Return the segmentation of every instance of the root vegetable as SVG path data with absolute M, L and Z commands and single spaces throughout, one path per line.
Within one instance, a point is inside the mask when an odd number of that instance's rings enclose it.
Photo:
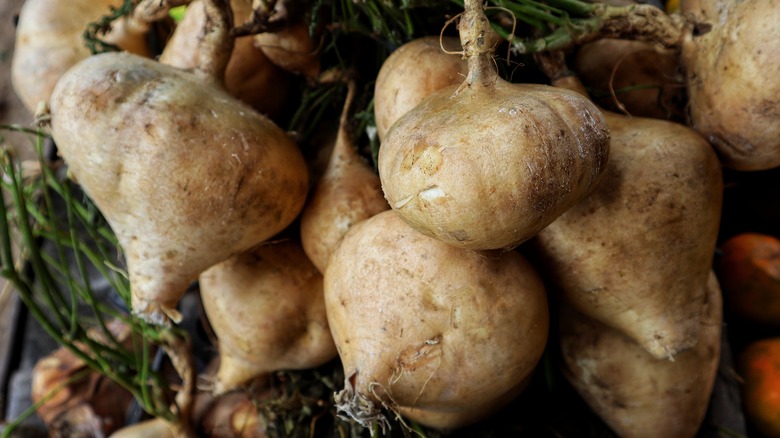
M 286 71 L 313 79 L 320 74 L 320 63 L 318 46 L 310 34 L 308 25 L 303 22 L 297 22 L 277 31 L 257 34 L 254 38 L 254 44 L 276 65 Z
M 312 196 L 305 207 L 301 217 L 301 240 L 306 254 L 320 272 L 324 272 L 330 257 L 348 230 L 357 223 L 389 208 L 381 190 L 381 184 L 379 178 L 374 171 L 357 152 L 348 132 L 348 117 L 350 104 L 355 93 L 355 85 L 351 82 L 345 105 L 341 117 L 336 141 L 331 154 L 329 163 Z
M 602 39 L 584 45 L 578 49 L 574 69 L 585 84 L 604 96 L 593 100 L 601 106 L 614 111 L 625 111 L 634 116 L 684 121 L 682 107 L 684 100 L 684 79 L 678 71 L 679 64 L 677 51 L 665 49 L 646 42 L 612 39 Z
M 430 36 L 416 39 L 399 47 L 384 61 L 376 79 L 374 95 L 374 111 L 378 138 L 382 140 L 390 126 L 404 114 L 415 107 L 430 94 L 445 87 L 462 83 L 468 72 L 468 65 L 461 57 L 448 54 L 442 50 L 457 51 L 461 50 L 459 40 L 454 37 L 443 37 L 440 44 L 439 37 Z
M 695 347 L 678 354 L 673 361 L 654 358 L 630 338 L 615 330 L 574 311 L 561 314 L 561 345 L 564 363 L 564 373 L 577 391 L 591 407 L 619 436 L 627 438 L 656 437 L 683 438 L 696 436 L 704 418 L 718 369 L 722 322 L 722 302 L 715 274 L 710 274 L 706 289 L 707 300 L 700 309 L 702 315 L 699 319 L 701 326 Z
M 545 268 L 560 290 L 562 299 L 583 313 L 625 333 L 657 358 L 669 358 L 695 344 L 700 329 L 701 307 L 706 294 L 704 289 L 711 266 L 716 243 L 722 200 L 722 176 L 717 158 L 707 142 L 696 132 L 682 125 L 655 119 L 631 118 L 605 112 L 612 134 L 611 156 L 604 177 L 595 191 L 540 233 L 535 241 Z
M 258 111 L 271 117 L 279 115 L 286 103 L 289 80 L 289 75 L 272 63 L 259 49 L 255 48 L 252 37 L 235 38 L 235 44 L 225 71 L 225 87 L 230 94 L 251 106 Z M 178 25 L 159 58 L 159 62 L 183 69 L 193 68 L 199 64 L 197 45 L 199 35 L 206 24 L 205 10 L 201 1 L 196 0 L 189 5 L 183 19 Z M 232 0 L 231 5 L 236 23 L 242 22 L 249 18 L 252 11 L 247 0 Z
M 499 78 L 483 35 L 490 29 L 480 0 L 470 0 L 460 23 L 461 41 L 469 61 L 469 76 L 460 89 L 448 87 L 433 94 L 398 120 L 389 130 L 379 152 L 379 171 L 385 195 L 393 209 L 417 231 L 452 245 L 469 249 L 492 249 L 513 247 L 531 238 L 592 190 L 606 165 L 609 148 L 609 131 L 601 113 L 592 103 L 575 93 L 547 86 L 511 84 Z
M 265 244 L 240 254 L 210 268 L 200 276 L 201 295 L 205 312 L 219 340 L 220 363 L 214 384 L 214 392 L 220 394 L 236 388 L 254 378 L 264 377 L 276 370 L 314 368 L 336 357 L 336 351 L 328 326 L 325 310 L 322 276 L 307 258 L 299 242 L 285 241 Z
M 207 437 L 218 438 L 263 438 L 267 436 L 265 422 L 258 411 L 257 401 L 250 398 L 246 392 L 233 392 L 224 395 L 213 401 L 200 418 L 203 432 Z
M 146 438 L 150 437 L 161 438 L 181 438 L 174 425 L 159 418 L 154 418 L 143 422 L 124 427 L 112 434 L 109 438 Z
M 755 233 L 744 233 L 732 237 L 721 245 L 721 255 L 716 260 L 717 271 L 721 282 L 728 310 L 749 321 L 776 327 L 780 326 L 780 240 L 773 236 Z
M 381 420 L 380 406 L 387 406 L 429 425 L 449 429 L 485 418 L 520 392 L 526 384 L 544 348 L 548 331 L 547 303 L 543 284 L 534 270 L 519 253 L 513 251 L 499 254 L 463 250 L 418 233 L 410 227 L 391 209 L 359 223 L 350 230 L 332 257 L 325 274 L 325 297 L 329 322 L 345 371 L 345 389 L 335 397 L 341 411 L 364 425 Z
M 16 42 L 11 70 L 14 89 L 28 110 L 34 113 L 40 102 L 48 102 L 57 80 L 72 66 L 92 54 L 85 45 L 82 36 L 88 24 L 111 12 L 108 8 L 120 6 L 122 2 L 118 0 L 73 0 L 66 2 L 55 0 L 26 0 L 21 8 L 16 33 Z M 127 19 L 121 19 L 114 23 L 112 30 L 105 38 L 106 41 L 117 45 L 121 48 L 147 57 L 149 52 L 146 42 L 146 28 Z
M 780 166 L 780 73 L 780 10 L 774 0 L 739 1 L 723 0 L 694 0 L 681 2 L 682 11 L 693 16 L 698 23 L 697 30 L 682 42 L 682 62 L 686 68 L 691 122 L 716 148 L 725 166 L 740 170 L 762 170 Z
M 133 311 L 154 323 L 180 319 L 174 307 L 187 287 L 202 271 L 240 251 L 247 250 L 284 229 L 300 212 L 308 189 L 307 171 L 300 151 L 283 130 L 224 91 L 220 85 L 232 46 L 229 36 L 230 23 L 227 3 L 213 0 L 205 1 L 212 25 L 200 40 L 202 47 L 201 63 L 192 73 L 126 53 L 108 53 L 90 57 L 70 69 L 57 84 L 51 101 L 52 135 L 71 171 L 107 219 L 124 251 L 131 285 Z

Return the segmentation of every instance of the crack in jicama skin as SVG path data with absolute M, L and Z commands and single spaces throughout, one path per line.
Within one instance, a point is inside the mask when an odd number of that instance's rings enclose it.
M 416 197 L 418 197 L 424 201 L 434 201 L 441 198 L 447 196 L 445 192 L 438 186 L 434 186 L 423 189 L 415 195 L 411 195 L 402 199 L 394 204 L 393 209 L 400 209 L 405 207 Z
M 428 201 L 432 201 L 441 198 L 447 195 L 441 188 L 437 186 L 433 186 L 422 191 L 418 193 L 417 197 L 418 195 L 422 199 Z
M 418 197 L 424 201 L 430 202 L 448 196 L 441 187 L 437 186 L 432 186 L 424 189 L 415 195 L 410 195 L 404 198 L 397 202 L 393 203 L 393 209 L 397 210 L 406 207 L 416 197 Z

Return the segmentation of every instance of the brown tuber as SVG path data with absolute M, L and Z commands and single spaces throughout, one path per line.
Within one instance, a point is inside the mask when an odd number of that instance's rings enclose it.
M 389 208 L 382 194 L 380 180 L 374 171 L 358 153 L 349 135 L 348 124 L 349 108 L 355 93 L 355 84 L 351 82 L 348 86 L 348 93 L 340 121 L 337 135 L 326 170 L 318 182 L 312 195 L 302 213 L 300 224 L 301 240 L 306 254 L 320 272 L 324 272 L 330 257 L 348 230 L 357 223 Z
M 16 42 L 11 70 L 14 89 L 26 107 L 31 112 L 35 112 L 40 102 L 48 102 L 57 81 L 72 66 L 91 55 L 90 50 L 84 45 L 83 34 L 88 24 L 97 20 L 110 12 L 110 7 L 118 7 L 123 2 L 115 0 L 25 0 L 20 13 L 16 33 Z M 107 42 L 118 45 L 122 49 L 148 57 L 149 51 L 146 42 L 146 27 L 128 18 L 123 18 L 113 23 L 111 32 L 103 38 Z
M 399 47 L 384 61 L 377 75 L 374 91 L 374 109 L 377 133 L 380 140 L 384 139 L 387 131 L 394 122 L 417 105 L 432 93 L 445 87 L 462 83 L 468 72 L 468 64 L 461 57 L 446 53 L 443 49 L 450 51 L 461 51 L 459 40 L 454 37 L 443 37 L 425 36 L 411 41 Z
M 718 370 L 722 324 L 722 300 L 715 275 L 710 272 L 706 289 L 706 299 L 700 308 L 700 328 L 695 346 L 677 355 L 674 361 L 655 358 L 624 334 L 570 309 L 561 315 L 560 339 L 564 366 L 564 374 L 587 403 L 621 438 L 690 438 L 696 436 L 704 419 Z
M 461 248 L 482 250 L 513 247 L 531 238 L 592 190 L 606 165 L 609 149 L 609 130 L 598 107 L 576 93 L 547 86 L 512 84 L 499 78 L 490 55 L 492 48 L 483 37 L 490 28 L 480 0 L 466 1 L 466 11 L 459 23 L 462 44 L 469 62 L 469 72 L 466 82 L 458 88 L 448 87 L 436 92 L 403 116 L 390 127 L 379 151 L 379 171 L 385 195 L 392 208 L 415 230 Z
M 669 358 L 695 344 L 700 326 L 700 309 L 705 298 L 705 289 L 715 250 L 722 200 L 722 177 L 717 157 L 704 139 L 692 129 L 668 121 L 627 117 L 605 112 L 613 136 L 610 160 L 602 180 L 596 190 L 564 214 L 538 235 L 535 242 L 551 280 L 560 288 L 562 299 L 583 313 L 627 334 L 657 358 Z
M 235 38 L 235 44 L 225 71 L 225 87 L 230 94 L 251 106 L 260 113 L 273 117 L 279 115 L 286 104 L 290 79 L 288 74 L 270 62 L 263 52 L 255 47 L 251 36 Z M 184 69 L 194 68 L 198 65 L 200 53 L 197 49 L 198 39 L 206 24 L 205 8 L 200 0 L 195 0 L 188 6 L 184 17 L 177 27 L 159 58 L 160 62 Z M 231 4 L 235 22 L 242 22 L 250 16 L 251 12 L 250 6 L 246 0 L 232 0 Z
M 253 379 L 267 378 L 271 371 L 314 368 L 336 357 L 336 351 L 328 326 L 325 310 L 322 276 L 306 256 L 300 244 L 294 241 L 265 243 L 231 258 L 210 268 L 200 276 L 200 291 L 205 312 L 219 341 L 220 364 L 214 383 L 214 393 L 221 394 L 237 388 Z
M 507 403 L 524 389 L 544 349 L 548 331 L 548 311 L 544 287 L 538 275 L 518 252 L 493 253 L 463 250 L 418 233 L 411 228 L 394 211 L 388 210 L 355 225 L 346 235 L 331 259 L 325 274 L 325 298 L 329 323 L 345 371 L 345 389 L 336 395 L 337 405 L 344 415 L 366 426 L 374 422 L 382 423 L 381 407 L 385 406 L 421 423 L 443 429 L 455 428 L 485 418 Z
M 70 69 L 59 81 L 51 98 L 52 134 L 71 172 L 107 219 L 124 251 L 131 284 L 133 311 L 155 323 L 180 318 L 174 307 L 189 284 L 205 269 L 278 233 L 294 220 L 303 206 L 308 186 L 307 170 L 301 152 L 281 128 L 225 92 L 221 82 L 231 49 L 229 7 L 225 1 L 204 1 L 212 25 L 201 39 L 201 63 L 192 73 L 127 53 L 107 53 L 90 57 Z
M 682 12 L 691 15 L 696 22 L 695 31 L 684 38 L 682 49 L 682 63 L 686 67 L 691 124 L 707 138 L 717 150 L 724 165 L 742 171 L 763 170 L 780 166 L 780 37 L 780 8 L 775 0 L 734 1 L 730 0 L 688 0 L 681 3 Z

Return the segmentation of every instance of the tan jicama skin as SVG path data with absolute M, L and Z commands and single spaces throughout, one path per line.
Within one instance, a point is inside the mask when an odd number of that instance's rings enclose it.
M 462 83 L 468 72 L 468 63 L 460 57 L 446 53 L 443 49 L 450 51 L 461 51 L 459 39 L 452 37 L 444 37 L 428 36 L 413 40 L 399 47 L 385 60 L 377 75 L 374 91 L 374 111 L 378 138 L 382 140 L 390 126 L 403 115 L 416 106 L 433 92 L 448 86 Z
M 133 311 L 150 321 L 163 322 L 180 317 L 174 308 L 189 284 L 204 270 L 238 252 L 247 250 L 284 229 L 300 213 L 308 188 L 307 171 L 300 151 L 283 130 L 224 91 L 220 83 L 233 44 L 228 35 L 230 21 L 226 2 L 206 1 L 213 26 L 200 41 L 213 57 L 202 57 L 200 66 L 191 73 L 127 53 L 107 53 L 87 58 L 64 75 L 53 92 L 51 105 L 52 134 L 69 168 L 110 224 L 124 250 L 131 286 Z
M 664 119 L 683 119 L 681 104 L 684 99 L 684 78 L 679 70 L 678 54 L 675 50 L 667 49 L 646 42 L 604 38 L 579 47 L 573 68 L 585 84 L 604 95 L 595 101 L 600 105 L 613 110 L 625 112 L 634 116 Z
M 780 7 L 775 0 L 734 1 L 728 0 L 691 0 L 681 2 L 682 11 L 693 16 L 700 30 L 684 40 L 682 47 L 682 61 L 687 71 L 688 92 L 690 100 L 689 108 L 692 126 L 703 134 L 718 151 L 724 165 L 739 170 L 763 170 L 780 166 L 780 37 Z
M 84 45 L 83 34 L 88 24 L 109 13 L 111 6 L 117 7 L 121 5 L 122 0 L 73 0 L 65 2 L 58 0 L 26 0 L 21 8 L 16 33 L 16 40 L 11 69 L 14 90 L 30 112 L 35 112 L 40 102 L 48 102 L 54 86 L 63 73 L 79 61 L 91 55 L 89 49 Z M 148 56 L 149 52 L 146 42 L 146 34 L 147 28 L 123 19 L 114 23 L 111 33 L 103 39 L 133 53 Z
M 299 243 L 293 240 L 274 243 L 267 243 L 233 257 L 208 269 L 200 277 L 200 290 L 205 312 L 219 341 L 220 364 L 214 383 L 214 392 L 220 394 L 238 387 L 252 379 L 265 376 L 276 370 L 314 368 L 336 357 L 336 351 L 328 326 L 325 310 L 322 275 L 308 259 Z
M 355 93 L 355 84 L 350 82 L 348 94 L 340 120 L 338 133 L 327 168 L 318 182 L 314 192 L 303 211 L 300 223 L 301 240 L 305 253 L 320 272 L 324 272 L 330 257 L 337 247 L 346 232 L 355 224 L 389 208 L 381 190 L 381 184 L 379 178 L 374 171 L 358 153 L 348 131 L 348 117 L 350 105 Z
M 538 275 L 519 253 L 513 251 L 502 254 L 462 250 L 412 230 L 394 211 L 388 210 L 355 225 L 346 235 L 331 259 L 325 274 L 325 298 L 329 323 L 345 372 L 345 389 L 336 395 L 337 405 L 345 414 L 364 425 L 381 420 L 380 406 L 386 406 L 424 423 L 445 429 L 461 426 L 485 417 L 522 391 L 544 348 L 548 331 L 548 312 L 544 287 Z
M 199 419 L 202 432 L 209 437 L 261 438 L 267 436 L 264 416 L 258 412 L 260 400 L 254 400 L 245 392 L 232 392 L 218 397 L 202 414 Z
M 560 339 L 564 366 L 564 374 L 588 404 L 619 436 L 627 438 L 690 438 L 696 436 L 705 416 L 719 363 L 722 323 L 722 301 L 718 284 L 714 274 L 710 274 L 706 288 L 706 299 L 701 310 L 699 335 L 695 347 L 678 354 L 673 361 L 653 358 L 630 338 L 611 328 L 570 309 L 561 315 Z
M 627 117 L 605 112 L 612 134 L 610 160 L 602 180 L 596 190 L 541 232 L 535 240 L 544 267 L 560 291 L 563 300 L 585 314 L 627 334 L 657 358 L 669 358 L 695 344 L 700 326 L 700 309 L 717 239 L 722 198 L 722 176 L 717 158 L 707 142 L 696 132 L 682 125 L 660 120 Z
M 309 26 L 303 21 L 288 22 L 284 27 L 273 32 L 260 33 L 254 36 L 254 43 L 273 63 L 286 71 L 312 79 L 316 78 L 320 74 L 319 43 L 309 34 Z M 284 1 L 276 1 L 274 15 L 286 20 L 291 20 Z M 253 8 L 260 11 L 267 9 L 266 0 L 253 0 Z
M 236 38 L 234 47 L 225 71 L 225 87 L 230 94 L 251 106 L 258 111 L 271 117 L 278 115 L 286 103 L 290 75 L 271 63 L 261 50 L 255 47 L 251 36 Z M 177 26 L 159 58 L 160 62 L 184 69 L 195 68 L 199 63 L 198 38 L 204 27 L 206 19 L 205 10 L 201 1 L 195 0 L 188 6 L 185 16 Z M 232 0 L 231 5 L 235 23 L 241 23 L 248 19 L 252 11 L 248 0 Z
M 533 236 L 593 189 L 607 162 L 609 147 L 609 130 L 600 112 L 590 101 L 575 93 L 547 86 L 511 84 L 498 77 L 484 35 L 489 28 L 480 0 L 472 0 L 460 22 L 461 41 L 469 63 L 469 77 L 459 89 L 449 87 L 436 92 L 398 120 L 389 130 L 379 152 L 379 171 L 385 195 L 392 208 L 417 231 L 458 247 L 472 249 L 508 248 L 518 245 Z
M 111 434 L 109 438 L 147 438 L 151 437 L 160 438 L 178 438 L 180 437 L 174 425 L 160 418 L 154 418 L 138 423 L 124 427 Z

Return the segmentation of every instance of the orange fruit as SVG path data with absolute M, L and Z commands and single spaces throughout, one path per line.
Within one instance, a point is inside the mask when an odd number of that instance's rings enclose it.
M 730 238 L 721 247 L 722 254 L 716 261 L 716 271 L 720 280 L 727 309 L 734 314 L 753 322 L 780 328 L 780 240 L 770 235 L 754 233 L 743 233 Z
M 780 338 L 771 338 L 752 342 L 739 356 L 739 371 L 744 380 L 743 389 L 743 401 L 745 414 L 752 425 L 767 438 L 780 437 Z

